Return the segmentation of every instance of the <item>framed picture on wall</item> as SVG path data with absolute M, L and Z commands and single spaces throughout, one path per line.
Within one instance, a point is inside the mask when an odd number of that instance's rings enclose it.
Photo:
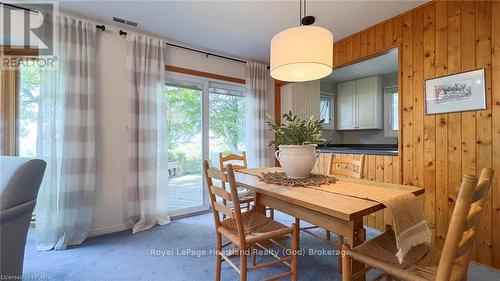
M 483 67 L 481 69 L 455 74 L 429 79 L 425 81 L 425 103 L 426 115 L 466 111 L 486 109 L 485 71 Z

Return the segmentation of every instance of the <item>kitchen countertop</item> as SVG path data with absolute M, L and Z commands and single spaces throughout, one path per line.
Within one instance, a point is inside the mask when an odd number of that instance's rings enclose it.
M 397 145 L 373 144 L 330 144 L 328 145 L 320 145 L 316 148 L 322 153 L 328 153 L 351 154 L 356 154 L 377 155 L 398 156 L 398 149 Z

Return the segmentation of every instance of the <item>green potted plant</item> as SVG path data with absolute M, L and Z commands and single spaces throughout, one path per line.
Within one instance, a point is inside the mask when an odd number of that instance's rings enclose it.
M 316 150 L 316 145 L 325 142 L 322 136 L 322 133 L 324 120 L 317 120 L 312 116 L 305 119 L 300 119 L 290 111 L 284 114 L 282 120 L 282 124 L 277 124 L 272 120 L 267 122 L 271 129 L 276 135 L 276 139 L 269 144 L 272 145 L 277 145 L 279 149 L 275 152 L 275 156 L 280 163 L 288 178 L 304 178 L 310 175 L 319 154 Z

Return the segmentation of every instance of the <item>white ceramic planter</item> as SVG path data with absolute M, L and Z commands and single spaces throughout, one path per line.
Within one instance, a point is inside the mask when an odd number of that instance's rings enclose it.
M 311 145 L 279 145 L 279 150 L 275 152 L 275 157 L 280 163 L 284 171 L 289 178 L 304 178 L 310 175 L 312 170 L 314 167 L 316 160 L 320 153 L 315 149 L 317 145 L 313 144 Z

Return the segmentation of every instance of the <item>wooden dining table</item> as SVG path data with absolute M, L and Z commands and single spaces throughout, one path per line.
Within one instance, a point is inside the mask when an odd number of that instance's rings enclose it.
M 235 171 L 235 178 L 238 186 L 247 188 L 255 193 L 255 209 L 264 214 L 266 206 L 325 229 L 343 236 L 352 249 L 366 241 L 366 233 L 363 223 L 363 217 L 385 208 L 383 204 L 370 200 L 332 193 L 324 190 L 329 187 L 322 184 L 321 189 L 308 187 L 293 187 L 268 184 L 262 181 L 255 174 L 274 171 L 281 171 L 281 168 L 256 168 Z M 424 193 L 424 189 L 419 187 L 355 179 L 337 176 L 337 181 L 334 185 L 344 185 L 350 188 L 376 186 L 398 190 L 406 190 L 411 192 L 415 195 L 420 195 Z M 362 269 L 364 265 L 353 261 L 352 267 L 353 273 Z

